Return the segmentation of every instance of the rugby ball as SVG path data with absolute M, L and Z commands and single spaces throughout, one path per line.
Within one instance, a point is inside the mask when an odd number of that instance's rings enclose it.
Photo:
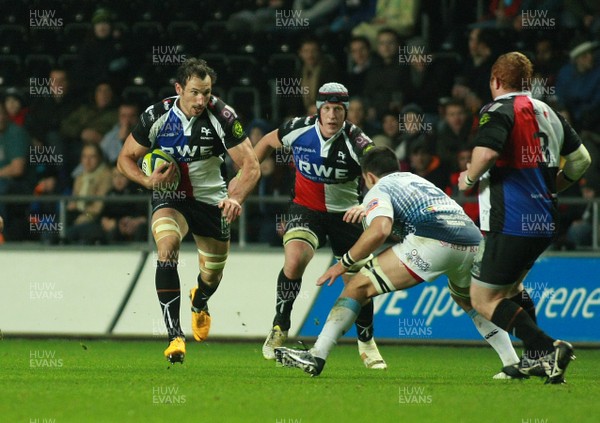
M 176 190 L 180 182 L 181 176 L 180 169 L 176 161 L 172 156 L 160 149 L 154 149 L 146 154 L 143 158 L 141 164 L 141 168 L 146 176 L 150 176 L 155 169 L 166 163 L 174 163 L 176 168 L 176 175 L 174 183 L 164 184 L 161 184 L 165 186 L 159 186 L 153 187 L 153 190 L 158 191 L 171 191 Z

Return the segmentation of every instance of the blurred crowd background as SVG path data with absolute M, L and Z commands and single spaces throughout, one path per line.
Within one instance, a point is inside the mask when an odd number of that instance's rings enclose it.
M 471 141 L 478 125 L 478 110 L 490 100 L 489 83 L 490 68 L 499 54 L 518 49 L 534 63 L 534 78 L 527 82 L 533 96 L 547 102 L 567 118 L 582 137 L 594 161 L 586 176 L 563 196 L 591 200 L 580 204 L 561 205 L 561 223 L 554 249 L 590 248 L 593 230 L 593 200 L 599 187 L 600 105 L 600 60 L 597 49 L 600 33 L 600 2 L 594 0 L 384 0 L 96 1 L 1 1 L 0 11 L 0 214 L 7 224 L 0 242 L 30 241 L 51 244 L 105 244 L 146 241 L 148 210 L 145 202 L 83 201 L 76 196 L 150 196 L 114 170 L 120 146 L 146 107 L 176 93 L 173 86 L 177 66 L 188 57 L 201 57 L 218 72 L 213 92 L 235 108 L 253 144 L 289 117 L 315 113 L 315 92 L 324 82 L 337 81 L 347 85 L 351 98 L 347 119 L 360 127 L 379 145 L 388 145 L 396 152 L 401 168 L 427 178 L 458 200 L 476 222 L 478 218 L 476 191 L 465 194 L 457 192 L 458 175 L 470 159 Z M 246 205 L 247 241 L 279 245 L 285 202 L 252 201 Z M 254 193 L 257 199 L 288 196 L 293 186 L 293 160 L 284 149 L 262 163 L 263 176 Z M 59 203 L 42 201 L 44 195 L 74 195 L 61 209 Z M 18 203 L 3 201 L 8 195 L 33 195 L 37 200 Z M 236 174 L 230 163 L 222 169 L 227 176 Z M 59 216 L 66 218 L 64 230 L 57 230 Z

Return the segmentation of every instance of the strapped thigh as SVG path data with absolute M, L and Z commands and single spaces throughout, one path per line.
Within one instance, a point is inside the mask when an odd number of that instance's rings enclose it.
M 182 238 L 181 230 L 179 225 L 175 219 L 171 217 L 161 217 L 152 222 L 152 230 L 155 234 L 155 238 L 157 243 L 162 239 L 169 236 L 173 236 L 177 237 L 180 242 Z
M 360 273 L 368 277 L 374 286 L 378 294 L 382 294 L 390 292 L 397 290 L 396 289 L 391 281 L 383 271 L 378 261 L 378 257 L 375 257 L 367 262 L 361 270 L 360 268 Z
M 470 287 L 458 287 L 460 286 L 454 284 L 449 278 L 448 280 L 448 288 L 451 294 L 458 297 L 466 300 L 470 300 L 470 296 L 469 291 L 470 291 Z
M 217 254 L 205 252 L 198 247 L 198 253 L 206 258 L 210 258 L 212 260 L 204 260 L 204 267 L 205 268 L 201 267 L 201 272 L 205 272 L 222 271 L 224 268 L 228 257 L 228 253 L 224 254 Z
M 303 227 L 295 227 L 290 229 L 284 234 L 283 239 L 283 243 L 284 247 L 288 243 L 292 241 L 300 241 L 305 243 L 309 245 L 314 251 L 319 247 L 319 243 L 318 236 L 311 230 L 307 228 Z

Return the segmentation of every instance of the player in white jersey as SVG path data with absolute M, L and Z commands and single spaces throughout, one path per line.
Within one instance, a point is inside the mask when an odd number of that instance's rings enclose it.
M 211 93 L 217 75 L 203 60 L 189 59 L 177 71 L 175 87 L 177 94 L 147 108 L 140 118 L 140 122 L 126 140 L 118 159 L 118 169 L 129 179 L 153 191 L 152 231 L 157 247 L 158 256 L 155 280 L 157 292 L 170 342 L 163 355 L 171 362 L 182 362 L 185 355 L 185 339 L 180 323 L 180 284 L 177 266 L 180 245 L 183 238 L 191 230 L 198 250 L 200 273 L 197 279 L 198 286 L 191 289 L 193 336 L 199 342 L 208 336 L 211 321 L 207 302 L 220 283 L 229 250 L 229 225 L 241 213 L 241 205 L 260 177 L 259 165 L 251 145 L 233 109 Z M 161 188 L 173 184 L 176 168 L 173 163 L 157 167 L 150 176 L 146 176 L 136 163 L 152 148 L 159 148 L 173 156 L 181 172 L 181 180 L 175 191 L 163 192 Z M 235 187 L 228 192 L 220 170 L 226 153 L 240 169 Z
M 367 257 L 378 249 L 390 235 L 403 240 L 399 243 L 385 250 L 376 257 L 368 261 L 361 271 L 349 281 L 331 311 L 324 327 L 313 348 L 307 351 L 285 348 L 276 348 L 276 360 L 285 366 L 300 368 L 312 375 L 321 374 L 327 357 L 339 338 L 346 332 L 356 318 L 363 303 L 375 296 L 397 290 L 407 289 L 424 281 L 431 282 L 444 273 L 448 278 L 448 287 L 453 298 L 470 316 L 479 332 L 496 350 L 505 366 L 519 361 L 507 333 L 481 317 L 471 306 L 469 298 L 470 270 L 482 236 L 479 230 L 458 204 L 430 182 L 416 175 L 398 170 L 398 163 L 393 151 L 387 147 L 373 147 L 361 159 L 362 174 L 369 191 L 364 200 L 366 230 L 339 262 L 328 269 L 318 281 L 317 285 L 329 284 L 357 261 Z M 510 378 L 501 372 L 494 378 Z

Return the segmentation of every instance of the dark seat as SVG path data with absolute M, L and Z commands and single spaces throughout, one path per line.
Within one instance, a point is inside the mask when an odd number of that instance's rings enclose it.
M 243 119 L 241 120 L 249 121 L 254 118 L 262 118 L 262 105 L 260 93 L 257 88 L 245 86 L 233 86 L 229 91 L 227 101 L 236 111 L 238 115 Z
M 29 54 L 25 57 L 24 64 L 24 70 L 26 74 L 30 77 L 46 77 L 54 66 L 56 62 L 55 58 L 48 54 Z
M 28 36 L 28 31 L 24 26 L 16 24 L 2 24 L 0 27 L 0 49 L 3 53 L 14 54 L 23 54 L 25 49 L 27 48 Z
M 21 77 L 21 69 L 22 63 L 20 57 L 11 53 L 6 55 L 0 55 L 0 69 L 2 69 L 0 76 L 0 86 L 20 85 L 25 81 L 20 81 Z
M 143 85 L 129 85 L 124 88 L 121 94 L 121 96 L 124 101 L 133 102 L 137 104 L 142 108 L 146 107 L 152 103 L 156 102 L 155 93 L 149 86 Z

